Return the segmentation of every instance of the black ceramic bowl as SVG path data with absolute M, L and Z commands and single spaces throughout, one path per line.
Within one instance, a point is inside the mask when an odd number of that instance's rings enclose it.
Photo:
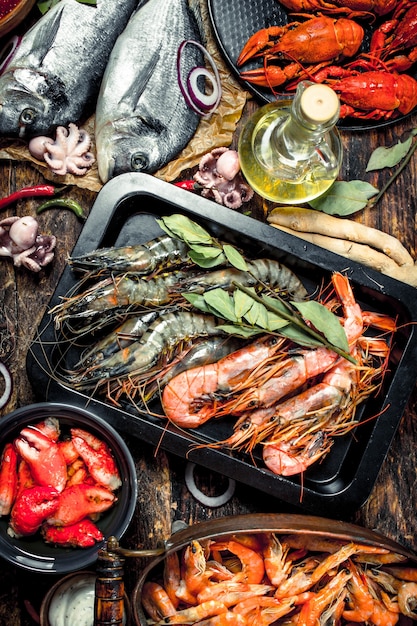
M 120 538 L 126 530 L 132 518 L 135 508 L 137 496 L 137 484 L 135 466 L 131 455 L 124 441 L 114 429 L 101 418 L 87 410 L 64 404 L 47 402 L 27 406 L 17 410 L 0 419 L 0 445 L 1 451 L 7 442 L 11 442 L 25 426 L 41 421 L 49 416 L 58 418 L 63 435 L 71 427 L 78 427 L 88 431 L 102 440 L 109 446 L 117 463 L 122 482 L 121 487 L 116 491 L 117 501 L 109 510 L 102 514 L 97 524 L 104 536 L 104 540 L 88 548 L 72 548 L 56 547 L 45 543 L 39 533 L 30 537 L 13 538 L 7 534 L 8 518 L 0 518 L 0 555 L 14 565 L 33 572 L 64 574 L 88 567 L 95 563 L 99 549 L 103 547 L 107 538 L 113 536 Z

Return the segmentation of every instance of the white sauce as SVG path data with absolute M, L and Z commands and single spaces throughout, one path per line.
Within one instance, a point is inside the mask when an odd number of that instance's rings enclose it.
M 48 614 L 49 626 L 94 626 L 94 612 L 96 575 L 92 573 L 88 574 L 83 574 L 75 575 L 62 583 L 55 592 L 50 602 Z M 123 624 L 126 624 L 126 614 L 123 617 Z

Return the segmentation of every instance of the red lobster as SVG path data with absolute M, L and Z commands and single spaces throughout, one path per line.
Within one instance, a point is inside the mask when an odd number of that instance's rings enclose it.
M 370 56 L 380 58 L 390 70 L 401 71 L 406 71 L 414 64 L 417 59 L 417 4 L 415 0 L 403 0 L 398 6 L 391 19 L 383 23 L 373 34 L 370 47 Z
M 309 72 L 320 69 L 317 65 L 331 61 L 333 62 L 342 57 L 351 57 L 355 55 L 361 45 L 364 35 L 364 29 L 354 21 L 345 18 L 335 19 L 324 16 L 310 18 L 305 22 L 292 22 L 285 26 L 274 26 L 259 31 L 250 37 L 237 59 L 237 65 L 241 66 L 251 59 L 260 56 L 264 56 L 264 64 L 262 68 L 240 72 L 242 79 L 257 85 L 265 87 L 276 87 L 292 79 L 303 77 L 307 75 L 302 64 L 315 65 L 309 68 Z M 287 65 L 270 64 L 277 61 L 283 62 L 287 60 Z
M 375 15 L 380 16 L 385 15 L 396 8 L 399 0 L 334 0 L 330 1 L 322 0 L 280 0 L 280 4 L 295 12 L 318 11 L 324 14 L 345 14 L 348 18 L 359 17 L 365 17 L 369 15 Z
M 417 105 L 417 81 L 409 75 L 392 73 L 385 70 L 375 70 L 363 71 L 343 68 L 338 66 L 329 66 L 315 75 L 314 79 L 319 82 L 326 82 L 338 93 L 342 104 L 340 111 L 340 117 L 349 117 L 374 120 L 394 118 L 400 114 L 406 115 Z

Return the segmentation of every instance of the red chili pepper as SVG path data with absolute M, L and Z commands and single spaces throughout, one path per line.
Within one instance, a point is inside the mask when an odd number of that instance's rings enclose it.
M 55 195 L 60 192 L 64 188 L 57 188 L 51 185 L 44 184 L 30 187 L 26 187 L 19 190 L 1 199 L 0 200 L 0 210 L 19 200 L 30 197 L 43 196 L 51 196 Z
M 191 179 L 190 180 L 186 180 L 173 183 L 173 185 L 186 190 L 193 191 L 200 189 L 202 187 L 195 180 Z

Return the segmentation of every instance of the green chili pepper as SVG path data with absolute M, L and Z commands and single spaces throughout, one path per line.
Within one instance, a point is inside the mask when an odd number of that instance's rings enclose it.
M 45 210 L 52 208 L 62 208 L 71 210 L 80 220 L 85 221 L 87 218 L 81 205 L 75 201 L 71 199 L 58 198 L 54 198 L 43 203 L 37 208 L 36 213 L 39 214 Z

